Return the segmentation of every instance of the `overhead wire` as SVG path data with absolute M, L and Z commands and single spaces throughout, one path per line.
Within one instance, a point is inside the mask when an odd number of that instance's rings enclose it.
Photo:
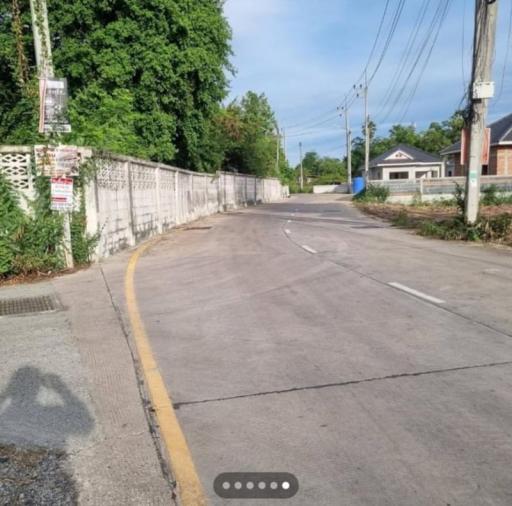
M 376 36 L 375 38 L 365 66 L 361 74 L 356 81 L 357 84 L 361 81 L 372 60 L 380 38 L 385 22 L 391 1 L 392 0 L 386 0 L 384 10 L 380 20 Z M 300 122 L 290 125 L 285 126 L 286 130 L 290 130 L 301 127 L 310 127 L 312 123 L 323 119 L 334 111 L 338 111 L 336 107 L 318 116 L 316 116 L 304 122 Z M 348 100 L 354 88 L 350 88 L 344 98 Z M 400 5 L 406 0 L 399 0 L 399 7 Z
M 510 2 L 510 11 L 508 25 L 508 31 L 506 47 L 505 54 L 502 71 L 500 87 L 498 94 L 492 105 L 496 105 L 501 100 L 503 92 L 508 60 L 509 58 L 510 48 L 512 40 L 512 2 Z
M 420 33 L 420 28 L 426 16 L 430 2 L 430 0 L 424 0 L 416 18 L 415 23 L 411 31 L 399 64 L 397 73 L 391 81 L 377 112 L 376 117 L 380 116 L 381 113 L 385 111 L 397 88 L 397 87 L 410 60 L 413 55 L 413 48 L 415 47 L 417 39 Z
M 432 37 L 432 35 L 436 33 L 436 27 L 440 22 L 442 15 L 443 5 L 452 0 L 439 0 L 438 4 L 430 23 L 426 31 L 425 36 L 419 45 L 415 53 L 416 57 L 413 62 L 401 86 L 399 87 L 394 99 L 381 120 L 383 122 L 389 118 L 399 104 L 407 90 L 407 88 L 427 49 Z
M 405 108 L 403 109 L 403 113 L 399 121 L 402 122 L 407 114 L 418 89 L 423 76 L 429 63 L 435 46 L 439 37 L 440 32 L 445 20 L 450 6 L 453 0 L 446 0 L 446 2 L 440 18 L 430 47 L 421 69 L 417 77 L 416 82 L 411 92 L 405 102 Z

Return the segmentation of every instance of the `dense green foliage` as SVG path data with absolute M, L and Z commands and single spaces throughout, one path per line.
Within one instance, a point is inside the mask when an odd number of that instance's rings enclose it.
M 22 210 L 16 191 L 12 188 L 5 177 L 0 173 L 0 277 L 52 272 L 64 268 L 64 262 L 62 246 L 63 242 L 63 219 L 61 214 L 50 210 L 50 184 L 48 178 L 40 176 L 35 177 L 36 199 L 29 203 L 30 208 L 28 214 Z M 81 196 L 79 209 L 72 214 L 71 230 L 73 255 L 75 263 L 79 265 L 89 262 L 97 242 L 97 236 L 92 237 L 87 234 L 85 228 L 85 212 L 82 188 L 88 171 L 84 171 L 82 175 L 76 179 L 76 195 Z
M 339 159 L 331 157 L 320 157 L 317 152 L 311 151 L 306 153 L 303 159 L 303 168 L 305 177 L 312 178 L 315 184 L 331 184 L 345 182 L 347 179 L 347 172 L 346 163 Z M 297 171 L 300 169 L 297 166 Z
M 74 131 L 64 141 L 176 163 L 185 168 L 207 170 L 209 160 L 205 148 L 210 141 L 211 122 L 226 95 L 230 50 L 230 27 L 222 14 L 222 0 L 72 0 L 68 1 L 48 0 L 49 19 L 56 76 L 68 77 L 71 98 L 69 111 Z M 11 0 L 0 0 L 0 138 L 7 143 L 29 143 L 36 140 L 37 102 L 34 79 L 35 74 L 29 0 L 17 0 L 22 19 L 17 26 Z M 21 75 L 30 76 L 24 83 Z
M 49 182 L 47 178 L 37 177 L 35 183 L 38 196 L 32 204 L 32 212 L 28 215 L 23 212 L 15 193 L 4 177 L 0 173 L 0 276 L 16 274 L 27 274 L 33 272 L 46 272 L 61 268 L 63 264 L 62 252 L 59 247 L 62 241 L 62 217 L 49 211 Z
M 447 220 L 440 221 L 426 220 L 419 224 L 419 234 L 425 236 L 433 237 L 448 240 L 483 241 L 481 242 L 502 242 L 510 244 L 512 239 L 511 235 L 512 231 L 512 214 L 503 213 L 498 215 L 489 217 L 479 217 L 476 223 L 472 225 L 465 223 L 464 218 L 460 216 Z
M 499 192 L 499 189 L 496 185 L 492 184 L 482 190 L 483 195 L 481 199 L 481 204 L 485 206 L 497 206 L 507 204 L 512 204 L 512 195 L 505 195 Z
M 259 95 L 253 92 L 248 92 L 243 98 L 232 102 L 220 110 L 216 117 L 212 131 L 212 152 L 215 159 L 213 168 L 263 176 L 269 176 L 280 177 L 286 173 L 287 167 L 284 152 L 279 144 L 276 119 L 267 99 L 264 94 Z M 277 162 L 279 150 L 279 166 Z

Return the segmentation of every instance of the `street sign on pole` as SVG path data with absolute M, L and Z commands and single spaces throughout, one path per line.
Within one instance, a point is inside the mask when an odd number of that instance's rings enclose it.
M 64 212 L 69 212 L 73 210 L 73 178 L 51 178 L 51 209 L 55 211 Z
M 470 144 L 470 130 L 467 128 L 463 128 L 461 135 L 461 145 L 460 164 L 464 167 L 469 162 Z M 482 150 L 481 165 L 489 165 L 490 159 L 491 135 L 491 128 L 486 128 L 484 132 Z
M 67 133 L 71 132 L 71 128 L 68 117 L 67 105 L 68 101 L 67 80 L 63 78 L 44 77 L 39 80 L 40 104 L 40 112 L 39 133 L 50 133 L 54 132 L 63 133 Z

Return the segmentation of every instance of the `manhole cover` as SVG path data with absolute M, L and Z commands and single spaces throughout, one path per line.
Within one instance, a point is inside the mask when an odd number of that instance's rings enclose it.
M 23 314 L 46 312 L 53 311 L 57 309 L 56 301 L 54 297 L 45 295 L 44 296 L 20 298 L 0 299 L 0 316 L 18 315 Z

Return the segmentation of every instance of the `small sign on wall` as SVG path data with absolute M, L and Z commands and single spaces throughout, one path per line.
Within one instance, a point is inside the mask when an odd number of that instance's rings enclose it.
M 61 178 L 51 178 L 51 209 L 55 211 L 64 212 L 69 212 L 73 210 L 73 179 L 71 178 L 59 177 Z
M 38 145 L 34 147 L 36 168 L 40 174 L 49 177 L 67 177 L 73 175 L 78 175 L 78 168 L 80 161 L 80 155 L 76 146 L 70 146 L 62 145 L 56 146 Z

